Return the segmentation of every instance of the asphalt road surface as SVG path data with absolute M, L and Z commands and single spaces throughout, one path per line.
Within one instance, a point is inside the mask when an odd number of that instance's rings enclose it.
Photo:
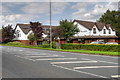
M 118 74 L 118 69 L 120 66 L 118 63 L 118 57 L 112 56 L 95 55 L 89 54 L 77 53 L 65 52 L 53 51 L 45 50 L 31 49 L 25 48 L 11 47 L 3 46 L 2 49 L 2 77 L 5 78 L 112 78 L 116 78 L 120 77 L 119 72 Z

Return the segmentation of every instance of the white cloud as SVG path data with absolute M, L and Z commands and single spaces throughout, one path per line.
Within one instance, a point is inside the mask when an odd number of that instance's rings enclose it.
M 85 3 L 87 4 L 85 5 L 86 4 L 82 3 L 83 4 L 79 3 L 76 5 L 72 7 L 73 9 L 73 7 L 77 9 L 78 10 L 71 15 L 73 15 L 73 19 L 79 19 L 90 20 L 94 21 L 93 20 L 97 21 L 95 20 L 100 19 L 98 18 L 106 12 L 106 10 L 110 9 L 108 10 L 117 10 L 117 3 L 115 2 L 111 2 L 107 3 L 93 3 L 94 5 L 93 9 L 89 8 L 89 10 L 87 6 L 86 5 L 87 5 L 92 4 L 90 3 Z
M 53 20 L 51 21 L 52 25 L 59 25 L 59 21 L 57 20 Z M 50 20 L 47 20 L 46 23 L 48 26 L 50 24 Z
M 4 15 L 0 16 L 0 17 L 2 20 L 2 25 L 0 25 L 0 26 L 5 25 L 12 24 L 14 27 L 17 23 L 26 22 L 30 22 L 28 21 L 32 20 L 38 16 L 36 16 L 25 14 L 13 14 L 15 15 L 11 15 L 3 16 Z
M 45 13 L 43 14 L 49 13 L 49 3 L 45 2 L 41 2 L 39 3 L 27 3 L 23 8 L 22 6 L 22 11 L 26 13 L 27 14 L 41 14 Z
M 52 3 L 53 2 L 118 2 L 120 0 L 51 0 Z M 2 2 L 49 2 L 50 0 L 2 0 Z
M 35 2 L 31 3 L 27 3 L 22 9 L 22 11 L 26 13 L 27 14 L 45 14 L 46 15 L 47 14 L 48 15 L 50 11 L 50 3 L 48 2 L 41 2 L 35 3 L 37 2 L 33 3 Z M 52 4 L 51 2 L 52 9 L 51 7 L 52 13 L 53 14 L 60 14 L 64 11 L 67 6 L 68 4 L 69 6 L 69 3 L 57 2 L 53 2 Z
M 50 5 L 52 5 L 52 13 L 55 14 L 59 14 L 63 13 L 63 12 L 65 9 L 69 4 L 70 3 L 64 2 L 54 2 Z

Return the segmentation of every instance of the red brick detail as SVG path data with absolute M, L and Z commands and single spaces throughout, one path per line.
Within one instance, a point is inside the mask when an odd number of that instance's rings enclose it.
M 78 40 L 73 40 L 73 43 L 78 43 Z
M 20 42 L 24 44 L 25 45 L 29 45 L 29 40 L 13 40 L 16 42 Z

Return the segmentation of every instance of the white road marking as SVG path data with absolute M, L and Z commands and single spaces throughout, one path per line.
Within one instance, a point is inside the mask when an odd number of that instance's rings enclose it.
M 51 64 L 60 64 L 73 63 L 90 63 L 99 62 L 97 61 L 72 61 L 68 62 L 51 62 Z
M 94 76 L 102 78 L 109 78 L 107 77 L 103 76 L 90 73 L 81 71 L 79 70 L 72 69 L 60 66 L 59 66 L 52 64 L 52 66 L 53 66 L 64 69 L 72 71 L 81 73 Z
M 35 59 L 36 61 L 41 60 L 76 60 L 78 58 L 48 58 L 44 59 Z
M 55 55 L 51 55 L 49 56 L 24 56 L 27 57 L 33 57 L 31 58 L 38 57 L 65 57 L 63 56 Z
M 24 50 L 20 50 L 18 51 L 22 51 Z
M 111 68 L 116 67 L 120 67 L 120 66 L 88 66 L 86 67 L 75 67 L 72 69 L 86 69 L 99 68 Z
M 15 56 L 17 57 L 27 59 L 32 61 L 36 61 L 35 60 L 24 57 L 23 57 L 16 55 Z
M 120 76 L 120 75 L 113 75 L 110 77 L 115 78 L 119 78 Z
M 34 55 L 48 55 L 43 53 L 41 54 L 32 54 L 28 53 L 30 54 L 22 54 L 25 55 L 31 56 Z
M 96 60 L 96 61 L 101 62 L 113 64 L 118 64 L 118 63 L 105 61 Z M 93 60 L 91 59 L 81 58 L 83 59 L 81 60 Z

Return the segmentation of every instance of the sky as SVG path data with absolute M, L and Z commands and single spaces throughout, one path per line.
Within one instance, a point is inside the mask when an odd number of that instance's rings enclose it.
M 6 1 L 1 2 L 0 5 L 0 17 L 2 24 L 0 24 L 0 29 L 2 25 L 6 25 L 5 26 L 9 24 L 13 25 L 14 28 L 17 23 L 23 23 L 21 24 L 28 23 L 31 21 L 34 22 L 38 21 L 44 25 L 49 25 L 50 23 L 50 3 L 48 2 L 14 2 L 9 2 L 5 0 Z M 65 1 L 67 2 L 53 2 L 51 3 L 52 7 L 51 6 L 52 18 L 52 25 L 59 25 L 59 21 L 62 20 L 66 19 L 71 20 L 77 19 L 77 20 L 94 21 L 94 22 L 100 18 L 108 9 L 112 11 L 113 10 L 118 10 L 118 3 L 116 2 L 71 2 L 73 1 L 69 2 Z

